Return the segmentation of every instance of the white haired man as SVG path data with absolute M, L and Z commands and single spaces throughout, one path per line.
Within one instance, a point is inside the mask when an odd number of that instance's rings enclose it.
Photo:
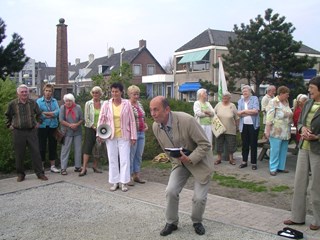
M 20 85 L 17 89 L 17 93 L 18 97 L 10 102 L 7 110 L 5 114 L 7 119 L 6 123 L 7 127 L 13 131 L 13 144 L 15 155 L 16 166 L 17 176 L 18 174 L 17 181 L 21 182 L 25 180 L 25 174 L 24 163 L 26 148 L 27 144 L 30 150 L 32 163 L 35 173 L 39 179 L 45 181 L 49 179 L 43 173 L 41 157 L 39 149 L 38 133 L 38 129 L 40 124 L 41 118 L 41 112 L 36 102 L 29 98 L 29 88 L 25 85 Z

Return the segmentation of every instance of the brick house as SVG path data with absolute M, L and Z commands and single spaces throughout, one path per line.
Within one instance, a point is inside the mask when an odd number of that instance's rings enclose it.
M 76 59 L 75 64 L 69 66 L 69 82 L 73 83 L 77 88 L 75 92 L 79 92 L 81 88 L 91 88 L 91 78 L 96 75 L 102 74 L 107 81 L 110 78 L 111 72 L 119 69 L 123 62 L 129 63 L 132 68 L 133 78 L 131 83 L 136 84 L 142 83 L 142 77 L 157 74 L 165 74 L 165 70 L 163 68 L 146 47 L 146 40 L 139 40 L 139 47 L 134 49 L 128 50 L 122 49 L 121 52 L 115 53 L 113 48 L 111 46 L 108 50 L 108 55 L 100 58 L 95 59 L 93 54 L 90 54 L 88 61 L 80 62 L 80 59 Z

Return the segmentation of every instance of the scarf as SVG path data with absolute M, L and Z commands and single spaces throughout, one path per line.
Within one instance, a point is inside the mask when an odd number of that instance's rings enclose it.
M 66 107 L 68 106 L 64 105 L 66 109 L 66 117 L 67 117 L 69 113 L 70 113 L 73 120 L 76 120 L 76 112 L 74 111 L 76 106 L 76 104 L 74 103 L 70 106 L 72 107 Z

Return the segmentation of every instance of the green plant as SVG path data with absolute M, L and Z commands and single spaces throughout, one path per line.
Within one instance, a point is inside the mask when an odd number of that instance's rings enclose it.
M 171 169 L 172 167 L 171 163 L 170 162 L 166 163 L 156 163 L 150 160 L 145 160 L 147 161 L 143 161 L 141 167 L 144 168 L 157 168 L 162 170 L 167 169 Z
M 263 185 L 262 186 L 262 182 L 258 182 L 246 181 L 240 180 L 233 176 L 230 176 L 220 175 L 216 173 L 215 173 L 212 178 L 213 181 L 217 181 L 220 185 L 233 188 L 239 188 L 246 189 L 252 192 L 263 192 L 267 191 L 267 187 Z
M 286 191 L 290 189 L 291 188 L 285 185 L 280 185 L 278 186 L 272 187 L 270 190 L 273 192 L 282 192 Z
M 6 123 L 5 112 L 7 111 L 8 103 L 16 97 L 16 88 L 15 84 L 9 78 L 5 81 L 0 80 L 0 134 L 1 138 L 0 139 L 0 171 L 7 172 L 11 172 L 15 167 L 15 162 L 13 153 L 12 138 L 11 130 L 6 127 Z

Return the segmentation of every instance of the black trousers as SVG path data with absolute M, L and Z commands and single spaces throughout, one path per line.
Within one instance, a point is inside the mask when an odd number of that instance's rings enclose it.
M 27 145 L 30 151 L 33 169 L 37 176 L 39 176 L 43 174 L 42 167 L 41 158 L 39 150 L 38 131 L 39 130 L 35 128 L 33 129 L 28 129 L 24 130 L 16 129 L 13 130 L 13 142 L 15 154 L 16 166 L 16 170 L 18 175 L 25 175 L 24 162 L 26 150 Z
M 254 126 L 249 124 L 244 124 L 243 127 L 241 134 L 242 144 L 242 156 L 243 162 L 248 162 L 249 150 L 251 154 L 251 162 L 252 164 L 256 164 L 257 162 L 257 154 L 258 140 L 259 128 L 255 129 L 254 130 Z
M 49 156 L 49 160 L 56 160 L 57 158 L 57 142 L 55 138 L 54 137 L 54 133 L 56 130 L 56 128 L 52 128 L 46 127 L 48 128 L 39 128 L 38 130 L 39 146 L 41 158 L 44 163 L 45 161 L 47 145 L 48 143 Z

